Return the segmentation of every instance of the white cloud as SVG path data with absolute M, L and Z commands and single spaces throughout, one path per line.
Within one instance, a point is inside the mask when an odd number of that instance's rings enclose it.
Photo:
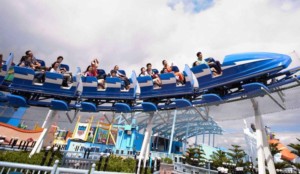
M 61 54 L 66 57 L 65 61 L 73 67 L 80 65 L 83 69 L 93 57 L 100 57 L 102 67 L 108 70 L 117 62 L 122 67 L 128 71 L 133 69 L 137 71 L 148 62 L 152 62 L 159 70 L 161 66 L 161 60 L 165 58 L 182 68 L 185 63 L 190 65 L 195 58 L 195 53 L 200 49 L 207 56 L 213 56 L 221 60 L 224 55 L 237 52 L 252 51 L 271 51 L 285 53 L 299 49 L 300 36 L 296 33 L 300 30 L 300 24 L 296 22 L 300 12 L 287 13 L 282 11 L 278 8 L 270 5 L 267 1 L 245 1 L 241 4 L 234 0 L 226 1 L 216 1 L 214 6 L 202 12 L 194 14 L 186 13 L 181 9 L 172 10 L 165 1 L 148 2 L 144 1 L 128 1 L 124 2 L 114 1 L 105 2 L 93 1 L 41 1 L 32 0 L 24 2 L 20 1 L 16 5 L 15 1 L 1 1 L 1 10 L 4 14 L 0 21 L 5 27 L 0 30 L 9 35 L 1 40 L 1 47 L 6 54 L 10 51 L 14 51 L 18 59 L 26 49 L 32 49 L 40 58 L 50 58 L 49 63 Z M 15 9 L 13 11 L 7 9 Z

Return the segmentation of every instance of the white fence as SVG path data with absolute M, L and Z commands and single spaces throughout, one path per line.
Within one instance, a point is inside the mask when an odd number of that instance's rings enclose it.
M 1 168 L 0 174 L 8 174 L 12 173 L 19 174 L 17 173 L 21 174 L 26 173 L 24 174 L 31 173 L 44 173 L 44 174 L 48 173 L 55 174 L 55 172 L 57 168 L 58 164 L 58 160 L 56 160 L 54 166 L 49 167 L 47 166 L 41 166 L 24 164 L 7 162 L 0 162 L 0 170 Z
M 174 171 L 178 172 L 179 173 L 183 173 L 200 174 L 217 174 L 218 172 L 218 171 L 202 168 L 189 165 L 180 163 L 174 163 Z
M 99 171 L 95 171 L 95 164 L 92 165 L 91 170 L 92 171 L 80 169 L 74 169 L 68 168 L 58 167 L 58 160 L 56 160 L 54 165 L 50 167 L 44 166 L 33 165 L 16 163 L 6 162 L 0 162 L 0 174 L 36 174 L 59 174 L 63 173 L 82 174 L 118 174 L 118 172 L 109 172 Z

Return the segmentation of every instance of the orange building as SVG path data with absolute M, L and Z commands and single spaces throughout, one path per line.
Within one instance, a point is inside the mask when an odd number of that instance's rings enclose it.
M 277 144 L 277 147 L 275 147 L 279 150 L 280 150 L 281 155 L 281 159 L 290 161 L 296 158 L 296 155 L 294 154 L 284 145 L 277 139 L 270 139 L 269 142 L 271 144 Z

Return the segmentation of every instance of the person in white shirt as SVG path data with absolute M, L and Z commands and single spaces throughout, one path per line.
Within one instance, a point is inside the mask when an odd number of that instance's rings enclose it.
M 146 71 L 145 67 L 143 67 L 142 66 L 141 71 L 139 75 L 139 77 L 148 76 L 150 76 Z
M 71 78 L 70 74 L 64 72 L 64 70 L 62 70 L 58 67 L 60 67 L 60 63 L 58 62 L 54 62 L 51 67 L 50 72 L 56 73 L 63 74 L 63 79 L 62 86 L 68 87 L 68 82 L 72 83 L 71 82 Z
M 214 72 L 218 75 L 220 75 L 222 72 L 221 65 L 219 61 L 215 61 L 213 58 L 207 58 L 207 60 L 203 59 L 202 54 L 203 53 L 199 52 L 195 55 L 197 55 L 199 64 L 206 64 L 211 68 L 212 68 Z

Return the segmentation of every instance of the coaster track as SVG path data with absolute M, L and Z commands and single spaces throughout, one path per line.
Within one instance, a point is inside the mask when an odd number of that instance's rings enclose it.
M 13 59 L 13 54 L 11 53 L 2 66 L 0 74 L 0 80 L 1 90 L 11 93 L 1 97 L 1 101 L 8 101 L 13 107 L 28 106 L 54 107 L 52 102 L 55 101 L 57 109 L 61 110 L 64 109 L 68 110 L 72 109 L 84 111 L 115 111 L 115 103 L 124 103 L 128 105 L 132 111 L 142 111 L 141 102 L 151 102 L 155 104 L 159 110 L 165 110 L 174 109 L 175 105 L 173 101 L 176 99 L 186 99 L 196 106 L 207 105 L 225 102 L 232 102 L 260 95 L 269 95 L 273 93 L 300 85 L 300 76 L 298 74 L 300 67 L 289 69 L 288 68 L 292 61 L 291 57 L 283 54 L 260 52 L 254 52 L 250 53 L 234 54 L 226 56 L 222 65 L 222 74 L 215 77 L 207 64 L 202 64 L 192 68 L 186 64 L 183 73 L 185 80 L 185 84 L 177 84 L 175 73 L 170 73 L 158 74 L 163 84 L 159 87 L 155 87 L 151 76 L 137 77 L 134 70 L 130 78 L 130 86 L 129 90 L 123 90 L 121 79 L 114 77 L 107 77 L 105 81 L 106 85 L 106 89 L 98 89 L 97 77 L 82 77 L 79 67 L 73 77 L 72 82 L 68 87 L 61 86 L 64 76 L 57 73 L 45 72 L 45 83 L 36 83 L 34 77 L 36 73 L 34 70 L 28 68 L 15 66 L 10 66 Z M 14 77 L 11 82 L 5 80 L 13 68 Z M 173 69 L 178 72 L 178 68 L 174 65 Z M 138 93 L 138 87 L 140 92 Z

